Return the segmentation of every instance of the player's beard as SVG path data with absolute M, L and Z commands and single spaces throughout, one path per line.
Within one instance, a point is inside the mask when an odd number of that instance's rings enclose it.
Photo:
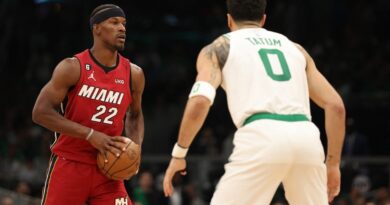
M 115 44 L 115 49 L 119 51 L 123 51 L 125 47 L 125 43 L 121 44 Z

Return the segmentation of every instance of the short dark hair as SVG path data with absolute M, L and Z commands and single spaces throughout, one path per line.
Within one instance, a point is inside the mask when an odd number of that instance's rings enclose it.
M 235 21 L 258 21 L 262 19 L 262 18 L 265 13 L 266 4 L 266 0 L 227 0 L 227 9 L 228 13 L 232 16 Z

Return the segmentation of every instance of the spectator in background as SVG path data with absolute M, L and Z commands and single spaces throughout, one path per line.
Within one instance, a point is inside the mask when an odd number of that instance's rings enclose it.
M 354 118 L 348 118 L 347 121 L 347 130 L 346 128 L 347 133 L 345 137 L 345 142 L 343 152 L 343 156 L 348 157 L 360 156 L 364 156 L 368 155 L 369 151 L 369 147 L 367 138 L 364 134 L 359 131 Z
M 3 196 L 1 199 L 1 203 L 0 205 L 15 205 L 14 200 L 12 197 L 8 196 Z
M 15 191 L 16 193 L 24 195 L 31 195 L 31 187 L 28 182 L 24 181 L 20 181 L 16 184 Z
M 37 170 L 35 166 L 34 167 L 33 159 L 27 159 L 22 165 L 18 173 L 17 179 L 21 181 L 24 181 L 30 184 L 35 185 L 39 185 L 40 183 L 36 181 L 39 179 L 40 179 L 38 175 L 39 175 Z
M 365 172 L 361 173 L 356 176 L 355 177 L 352 184 L 352 190 L 356 190 L 359 193 L 364 196 L 367 196 L 368 193 L 371 189 L 371 181 L 369 177 L 364 173 Z
M 183 197 L 184 182 L 184 178 L 182 175 L 178 174 L 176 174 L 173 178 L 172 182 L 175 186 L 173 190 L 173 194 L 172 195 L 169 199 L 169 205 L 178 205 L 187 204 L 185 200 L 185 197 Z
M 205 127 L 201 132 L 199 138 L 198 143 L 195 145 L 197 150 L 196 151 L 196 152 L 207 155 L 208 156 L 217 156 L 219 153 L 218 148 L 217 144 L 218 145 L 217 137 L 216 137 L 214 129 L 211 127 Z
M 194 147 L 194 152 L 201 154 L 206 157 L 208 158 L 212 158 L 213 157 L 218 156 L 219 153 L 217 145 L 218 141 L 217 137 L 216 137 L 214 129 L 211 127 L 205 127 L 201 132 L 199 138 L 199 139 Z M 201 184 L 203 190 L 207 190 L 211 188 L 211 181 L 212 181 L 209 177 L 209 175 L 212 170 L 213 165 L 213 161 L 207 160 L 202 160 L 198 162 L 198 164 L 197 169 L 195 173 L 197 178 Z
M 155 184 L 154 177 L 150 171 L 145 171 L 139 174 L 138 186 L 135 188 L 133 198 L 134 205 L 162 205 L 166 204 L 166 200 L 163 196 L 162 192 L 157 190 L 155 186 Z
M 390 191 L 388 187 L 382 186 L 374 191 L 374 195 L 377 205 L 390 205 Z
M 199 194 L 199 190 L 197 186 L 193 183 L 189 183 L 184 186 L 183 194 L 184 194 L 183 198 L 185 199 L 185 204 L 192 205 L 206 205 L 206 204 L 202 198 L 201 198 Z
M 351 205 L 351 203 L 349 197 L 344 196 L 340 196 L 336 198 L 332 204 L 333 205 Z

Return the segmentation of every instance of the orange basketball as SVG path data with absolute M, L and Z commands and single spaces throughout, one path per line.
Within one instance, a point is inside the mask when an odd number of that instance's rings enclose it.
M 105 158 L 99 151 L 97 158 L 97 164 L 101 172 L 106 176 L 111 179 L 116 180 L 125 180 L 129 179 L 137 173 L 140 163 L 141 156 L 140 155 L 141 151 L 140 146 L 135 143 L 131 141 L 126 147 L 126 150 L 121 153 L 119 157 L 116 157 L 112 152 L 107 152 L 106 154 L 108 161 L 107 163 L 104 162 Z

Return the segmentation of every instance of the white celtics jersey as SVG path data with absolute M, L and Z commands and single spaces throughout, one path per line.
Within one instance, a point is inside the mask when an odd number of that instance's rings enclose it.
M 258 113 L 291 114 L 301 114 L 306 115 L 308 119 L 311 119 L 310 110 L 310 106 L 306 73 L 306 61 L 304 56 L 294 43 L 282 34 L 272 32 L 262 28 L 249 28 L 238 30 L 224 35 L 230 39 L 230 49 L 228 58 L 222 72 L 223 77 L 222 86 L 226 92 L 229 110 L 235 125 L 238 127 L 242 126 L 245 120 L 253 114 Z

